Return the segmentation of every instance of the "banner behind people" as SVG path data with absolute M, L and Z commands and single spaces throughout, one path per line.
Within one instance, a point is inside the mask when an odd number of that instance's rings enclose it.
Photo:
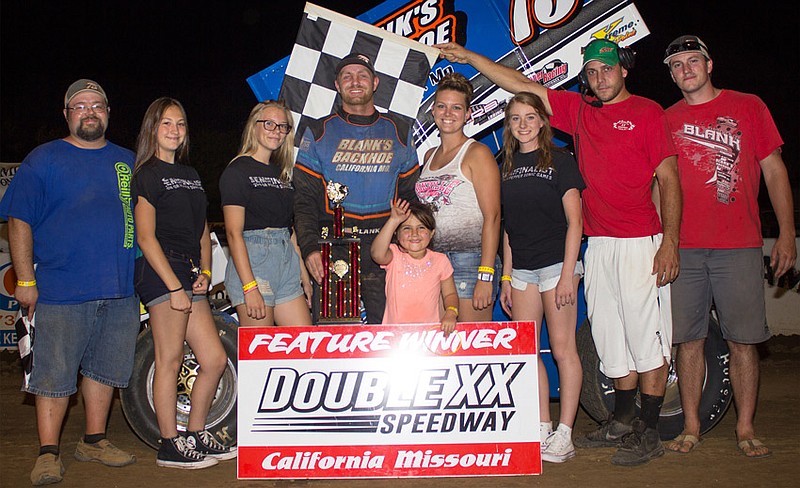
M 528 76 L 550 87 L 571 86 L 581 69 L 581 48 L 595 37 L 608 38 L 623 46 L 627 46 L 647 36 L 649 31 L 632 0 L 458 0 L 388 0 L 357 18 L 389 32 L 430 44 L 454 41 L 499 62 L 521 70 Z M 475 90 L 471 122 L 465 128 L 465 134 L 476 138 L 494 150 L 499 150 L 502 138 L 493 132 L 500 130 L 503 111 L 510 94 L 498 88 L 468 65 L 451 64 L 439 59 L 433 66 L 425 85 L 424 95 L 414 126 L 415 143 L 421 156 L 430 148 L 439 144 L 438 133 L 430 112 L 436 85 L 447 72 L 458 71 L 470 78 Z M 258 100 L 279 97 L 289 61 L 289 56 L 246 79 Z M 316 118 L 331 112 L 323 110 Z

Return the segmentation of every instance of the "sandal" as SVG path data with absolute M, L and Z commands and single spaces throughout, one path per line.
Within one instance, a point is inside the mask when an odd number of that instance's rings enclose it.
M 754 459 L 763 458 L 771 456 L 772 452 L 759 440 L 755 438 L 751 438 L 753 439 L 742 440 L 737 443 L 738 448 L 741 453 L 746 457 Z M 767 451 L 760 454 L 752 454 L 760 448 L 764 448 Z
M 691 434 L 681 434 L 665 444 L 665 448 L 673 452 L 681 454 L 686 454 L 690 453 L 702 442 L 702 438 Z M 688 444 L 688 450 L 684 451 L 681 449 Z

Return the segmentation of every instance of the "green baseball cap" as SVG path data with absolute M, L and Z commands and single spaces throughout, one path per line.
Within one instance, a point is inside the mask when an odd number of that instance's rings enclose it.
M 616 43 L 607 39 L 593 39 L 588 45 L 583 48 L 583 68 L 591 61 L 598 61 L 609 66 L 613 66 L 619 63 L 618 47 Z

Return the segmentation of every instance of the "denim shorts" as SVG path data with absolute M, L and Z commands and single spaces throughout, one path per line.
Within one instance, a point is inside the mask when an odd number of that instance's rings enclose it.
M 512 269 L 512 278 L 511 285 L 515 290 L 526 291 L 528 284 L 538 285 L 540 293 L 554 289 L 557 285 L 560 278 L 563 267 L 563 262 L 555 264 L 534 270 Z M 573 275 L 583 276 L 584 270 L 582 262 L 578 260 L 575 266 Z
M 481 252 L 451 252 L 442 252 L 447 256 L 450 261 L 454 271 L 453 275 L 459 299 L 472 299 L 475 285 L 477 280 L 478 271 L 481 261 Z M 492 297 L 496 297 L 498 292 L 499 284 L 499 278 L 502 270 L 499 255 L 495 261 L 494 267 L 495 271 L 493 283 Z
M 34 361 L 29 382 L 21 389 L 32 394 L 47 397 L 67 397 L 77 392 L 77 376 L 79 372 L 85 377 L 105 385 L 117 388 L 127 388 L 133 367 L 136 339 L 139 332 L 139 300 L 134 296 L 124 298 L 96 300 L 77 304 L 37 304 L 35 311 L 35 336 L 32 348 Z
M 136 292 L 144 305 L 148 307 L 170 300 L 170 293 L 167 287 L 143 255 L 135 260 L 134 284 Z M 199 265 L 200 261 L 198 257 L 193 257 L 181 252 L 166 249 L 164 254 L 173 271 L 180 282 L 184 290 L 192 301 L 201 301 L 206 299 L 206 294 L 194 295 L 192 289 L 197 277 L 192 268 Z
M 290 239 L 289 228 L 267 228 L 263 229 L 244 231 L 243 235 L 252 271 L 265 304 L 270 307 L 285 303 L 303 295 L 299 257 Z M 229 259 L 225 275 L 225 288 L 234 307 L 244 303 L 243 285 L 236 270 L 233 259 Z

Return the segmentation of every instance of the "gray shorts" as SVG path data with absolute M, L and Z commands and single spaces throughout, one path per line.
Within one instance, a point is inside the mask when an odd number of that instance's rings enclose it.
M 763 253 L 761 248 L 727 249 L 680 249 L 681 268 L 678 278 L 672 285 L 673 343 L 677 344 L 705 338 L 708 332 L 708 316 L 713 302 L 716 309 L 723 336 L 727 340 L 743 344 L 756 344 L 766 341 L 771 335 L 767 326 L 763 282 Z

